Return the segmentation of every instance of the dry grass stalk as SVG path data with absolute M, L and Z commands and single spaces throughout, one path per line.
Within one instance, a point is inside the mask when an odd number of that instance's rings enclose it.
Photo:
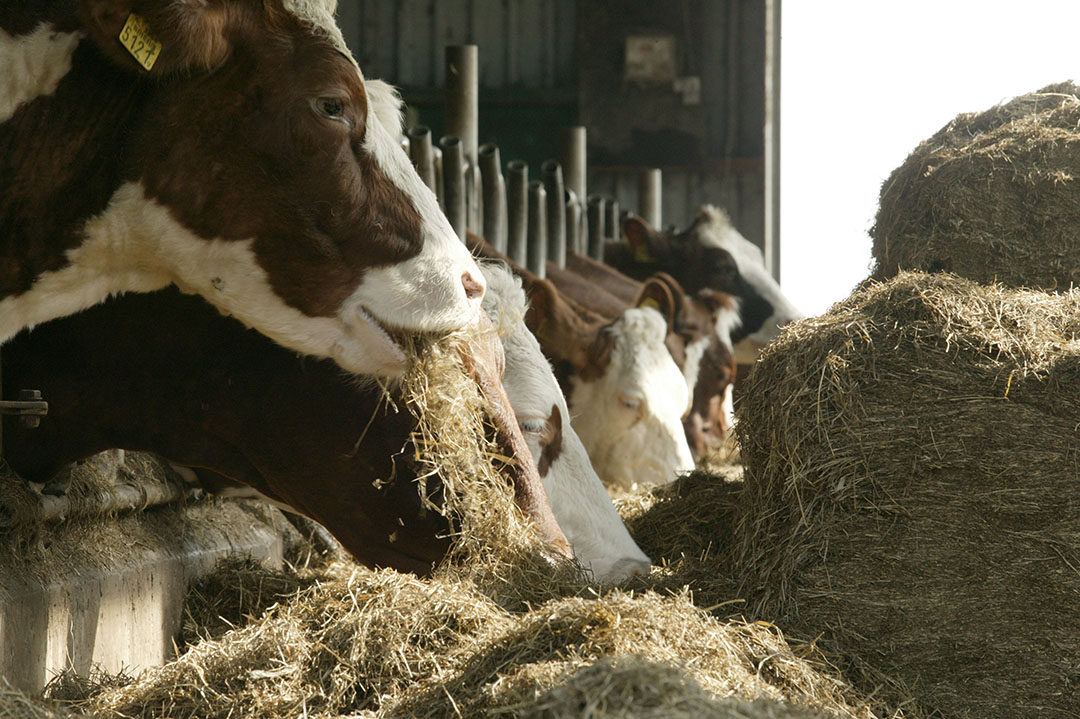
M 1060 83 L 981 112 L 960 114 L 932 137 L 921 143 L 883 185 L 875 226 L 871 229 L 876 266 L 872 276 L 880 281 L 896 275 L 900 270 L 947 271 L 984 283 L 999 282 L 1012 286 L 1064 291 L 1080 281 L 1080 89 L 1071 83 Z
M 877 696 L 893 709 L 916 695 L 919 704 L 906 707 L 910 716 L 1071 717 L 1080 703 L 1074 658 L 1080 653 L 1080 617 L 1074 608 L 1080 580 L 1080 497 L 1075 488 L 1080 420 L 1080 293 L 1048 294 L 973 283 L 952 276 L 903 273 L 886 284 L 869 286 L 822 316 L 796 324 L 767 349 L 751 377 L 737 427 L 748 470 L 737 523 L 734 564 L 757 611 L 809 637 L 824 631 L 821 643 L 867 692 L 885 684 Z

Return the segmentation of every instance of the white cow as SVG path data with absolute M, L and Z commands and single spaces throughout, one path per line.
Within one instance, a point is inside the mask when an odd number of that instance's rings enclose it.
M 585 448 L 571 424 L 568 406 L 550 365 L 542 353 L 538 342 L 525 325 L 526 299 L 519 280 L 501 264 L 493 263 L 481 266 L 489 288 L 482 304 L 498 329 L 504 346 L 506 363 L 503 384 L 529 447 L 538 466 L 552 510 L 580 562 L 600 581 L 617 582 L 635 573 L 647 572 L 651 563 L 629 534 L 591 463 Z
M 611 345 L 606 371 L 596 379 L 586 380 L 578 376 L 572 377 L 570 398 L 574 411 L 573 424 L 604 481 L 609 487 L 631 489 L 634 485 L 651 486 L 669 483 L 681 473 L 692 471 L 695 465 L 682 424 L 682 418 L 689 409 L 690 396 L 686 381 L 666 346 L 667 326 L 662 316 L 652 308 L 633 308 L 625 311 L 622 316 L 603 331 Z

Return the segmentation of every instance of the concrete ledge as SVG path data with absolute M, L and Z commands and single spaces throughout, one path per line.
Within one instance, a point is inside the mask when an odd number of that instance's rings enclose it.
M 263 504 L 220 500 L 204 500 L 184 506 L 166 507 L 126 516 L 43 527 L 33 539 L 10 537 L 0 541 L 0 674 L 13 688 L 36 693 L 57 673 L 69 667 L 84 675 L 95 665 L 113 673 L 122 670 L 132 673 L 170 660 L 182 620 L 182 603 L 190 582 L 208 572 L 219 559 L 235 552 L 280 566 L 287 536 L 295 532 L 278 510 Z

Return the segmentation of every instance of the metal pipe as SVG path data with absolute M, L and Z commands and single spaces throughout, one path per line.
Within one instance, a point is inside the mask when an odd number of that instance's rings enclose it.
M 462 143 L 459 137 L 448 135 L 440 139 L 439 144 L 443 154 L 443 173 L 445 194 L 444 203 L 444 211 L 446 216 L 458 237 L 464 242 L 466 234 L 466 203 L 465 162 Z
M 547 220 L 549 208 L 544 183 L 538 180 L 529 182 L 527 259 L 526 268 L 540 279 L 546 278 L 546 264 L 548 256 L 547 247 L 549 237 L 547 225 Z
M 642 218 L 654 228 L 659 229 L 662 221 L 662 187 L 661 170 L 656 168 L 649 168 L 641 171 L 639 175 L 639 211 Z
M 485 144 L 478 149 L 482 184 L 483 210 L 483 235 L 488 242 L 500 252 L 507 253 L 507 203 L 506 186 L 501 170 L 500 154 L 497 146 L 493 144 Z
M 465 163 L 466 219 L 468 229 L 475 232 L 482 232 L 480 210 L 478 166 L 478 81 L 479 77 L 478 46 L 474 44 L 446 46 L 445 51 L 446 132 L 461 139 Z
M 566 237 L 564 189 L 562 170 L 560 163 L 550 158 L 541 165 L 541 175 L 547 198 L 547 258 L 561 268 L 565 267 L 566 257 Z
M 445 213 L 445 190 L 443 174 L 443 154 L 441 148 L 437 147 L 433 147 L 433 162 L 435 178 L 435 191 L 440 207 Z
M 149 507 L 176 502 L 192 494 L 193 488 L 168 483 L 162 484 L 119 485 L 99 489 L 92 495 L 76 499 L 68 495 L 39 495 L 37 505 L 31 512 L 24 515 L 11 506 L 0 505 L 0 528 L 6 529 L 28 521 L 54 522 L 77 517 L 94 516 L 140 511 Z
M 577 214 L 579 218 L 576 232 L 572 235 L 577 241 L 568 241 L 568 247 L 576 252 L 583 252 L 588 236 L 588 230 L 585 220 L 586 210 L 585 206 L 587 174 L 587 154 L 586 129 L 583 125 L 562 128 L 560 144 L 560 155 L 564 173 L 566 187 L 574 192 L 577 200 Z
M 622 236 L 621 227 L 620 207 L 619 202 L 613 198 L 606 204 L 606 226 L 609 238 L 615 241 L 620 241 Z
M 423 126 L 416 126 L 407 132 L 410 143 L 409 154 L 414 166 L 425 184 L 435 193 L 436 187 L 434 155 L 430 128 Z
M 525 266 L 527 261 L 527 247 L 529 206 L 528 167 L 524 161 L 514 160 L 507 163 L 507 177 L 506 182 L 508 215 L 507 216 L 507 248 L 506 253 L 511 260 L 521 266 Z
M 604 250 L 604 243 L 606 235 L 605 221 L 606 217 L 605 199 L 597 194 L 588 198 L 587 209 L 588 240 L 587 242 L 588 256 L 602 262 Z
M 565 230 L 567 250 L 571 250 L 580 253 L 582 222 L 582 205 L 573 189 L 567 188 L 564 192 L 565 216 Z

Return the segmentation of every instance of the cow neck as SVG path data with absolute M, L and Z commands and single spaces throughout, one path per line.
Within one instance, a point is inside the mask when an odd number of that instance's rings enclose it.
M 113 68 L 90 40 L 83 40 L 75 50 L 71 68 L 52 95 L 39 97 L 21 106 L 9 120 L 0 126 L 0 258 L 0 296 L 19 295 L 29 290 L 37 276 L 67 265 L 63 252 L 78 245 L 85 220 L 102 212 L 121 183 L 126 140 L 132 126 L 147 98 L 150 90 L 134 76 Z

